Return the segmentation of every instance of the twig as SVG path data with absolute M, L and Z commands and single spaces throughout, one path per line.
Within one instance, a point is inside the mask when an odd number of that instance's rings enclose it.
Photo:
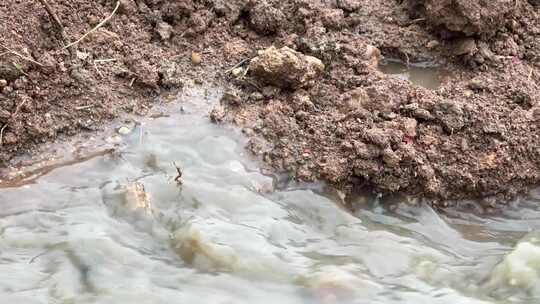
M 52 8 L 47 2 L 46 0 L 38 0 L 44 7 L 49 15 L 53 20 L 61 31 L 65 33 L 64 27 L 63 26 L 60 20 Z
M 177 173 L 177 175 L 174 180 L 177 184 L 182 185 L 183 183 L 181 179 L 183 174 L 182 169 L 175 163 L 177 162 L 173 162 L 174 167 L 175 166 Z
M 17 107 L 15 111 L 11 116 L 10 119 L 11 119 L 15 118 L 18 113 L 22 107 L 27 101 L 29 99 L 24 99 L 23 102 L 20 103 Z
M 8 123 L 5 123 L 3 127 L 0 130 L 0 147 L 3 146 L 3 135 L 4 131 L 8 125 Z
M 49 250 L 47 250 L 33 257 L 29 262 L 29 264 L 31 264 L 37 259 L 40 257 L 45 255 L 49 253 Z
M 20 104 L 17 107 L 14 113 L 12 113 L 10 117 L 6 123 L 4 124 L 0 130 L 0 147 L 3 146 L 3 135 L 4 131 L 7 127 L 9 122 L 18 115 L 18 111 L 19 112 L 21 107 L 25 104 L 28 99 L 24 99 L 24 101 Z
M 83 110 L 92 108 L 96 106 L 94 103 L 93 105 L 81 106 L 75 108 L 75 110 Z
M 40 66 L 42 66 L 44 65 L 28 57 L 24 56 L 21 54 L 1 44 L 0 43 L 0 47 L 4 48 L 7 52 L 1 53 L 0 56 L 10 53 L 19 57 L 23 59 L 31 62 L 36 64 Z
M 426 19 L 424 18 L 417 18 L 419 19 L 415 19 L 405 23 L 404 25 L 406 26 L 410 26 L 411 25 L 420 23 L 426 21 Z
M 241 66 L 246 63 L 246 62 L 251 60 L 253 58 L 246 58 L 242 60 L 232 67 L 224 72 L 226 74 L 227 74 L 231 72 L 235 69 Z
M 262 93 L 263 91 L 255 82 L 247 77 L 243 77 L 237 80 L 248 84 L 255 88 L 258 91 Z
M 93 63 L 94 68 L 99 75 L 103 80 L 104 76 L 101 72 L 96 64 L 95 60 Z
M 101 78 L 104 78 L 104 76 L 102 72 L 101 72 L 99 68 L 96 64 L 97 63 L 102 63 L 113 62 L 117 60 L 114 58 L 110 58 L 112 59 L 98 59 L 93 61 L 93 64 L 94 68 L 98 74 L 99 74 Z
M 97 59 L 93 61 L 96 63 L 102 63 L 109 62 L 113 62 L 117 60 L 116 58 L 112 58 L 110 59 Z
M 13 66 L 22 74 L 28 77 L 30 77 L 22 68 L 22 67 L 14 62 L 12 62 Z
M 92 33 L 101 27 L 105 24 L 114 16 L 120 5 L 120 1 L 117 1 L 117 2 L 116 6 L 111 14 L 97 25 L 89 31 L 83 35 L 77 40 L 65 46 L 63 49 L 66 49 L 71 47 L 79 43 L 80 42 L 90 34 Z M 45 0 L 41 0 L 39 1 L 43 1 Z
M 406 65 L 408 69 L 410 66 L 410 60 L 409 55 L 405 52 L 402 53 L 405 55 L 406 59 Z
M 64 43 L 69 43 L 69 39 L 65 31 L 65 29 L 63 25 L 58 17 L 55 13 L 51 6 L 48 4 L 46 0 L 38 0 L 44 7 L 47 12 L 56 25 L 60 33 L 60 35 Z M 70 52 L 73 58 L 76 54 L 75 53 L 70 51 Z

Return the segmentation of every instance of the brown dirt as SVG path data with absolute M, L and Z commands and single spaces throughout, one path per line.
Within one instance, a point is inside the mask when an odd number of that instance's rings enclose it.
M 496 198 L 484 200 L 490 205 L 509 199 L 540 181 L 539 118 L 538 56 L 540 49 L 537 41 L 540 30 L 537 11 L 527 1 L 406 1 L 401 6 L 392 1 L 347 1 L 334 4 L 329 1 L 294 1 L 298 6 L 287 5 L 287 1 L 272 4 L 289 22 L 281 22 L 280 29 L 273 37 L 282 44 L 321 59 L 327 64 L 324 76 L 298 89 L 262 87 L 260 92 L 248 84 L 223 100 L 224 108 L 215 112 L 214 119 L 232 121 L 244 127 L 247 134 L 253 137 L 249 147 L 274 168 L 292 173 L 299 180 L 326 180 L 348 191 L 355 191 L 365 187 L 384 193 L 399 193 L 423 196 L 444 201 L 469 198 Z M 451 75 L 439 90 L 433 91 L 381 74 L 376 68 L 377 55 L 372 46 L 378 47 L 385 56 L 412 61 L 438 60 Z M 249 73 L 261 86 L 268 82 L 266 77 Z
M 0 44 L 42 64 L 38 65 L 9 53 L 0 55 L 0 79 L 8 80 L 0 95 L 0 122 L 4 129 L 0 154 L 0 162 L 5 166 L 22 153 L 31 154 L 39 143 L 86 130 L 100 129 L 104 122 L 127 112 L 145 113 L 159 92 L 199 83 L 217 82 L 230 88 L 221 105 L 212 112 L 212 120 L 237 123 L 252 139 L 249 148 L 275 169 L 287 171 L 302 180 L 324 179 L 350 192 L 365 186 L 377 191 L 419 195 L 442 200 L 487 197 L 509 198 L 540 181 L 539 97 L 540 19 L 533 0 L 404 0 L 274 0 L 121 0 L 121 9 L 107 25 L 76 46 L 77 57 L 62 49 L 62 39 L 38 1 L 7 0 L 0 5 Z M 313 81 L 281 88 L 256 71 L 243 73 L 257 51 L 272 46 L 283 46 L 320 59 L 326 65 L 323 75 Z M 382 74 L 377 70 L 378 50 L 385 56 L 412 61 L 437 60 L 452 74 L 439 90 L 433 91 Z M 64 24 L 69 41 L 73 41 L 113 11 L 116 1 L 49 1 Z M 202 64 L 191 64 L 192 51 L 202 55 Z M 243 60 L 243 64 L 230 75 L 223 72 Z

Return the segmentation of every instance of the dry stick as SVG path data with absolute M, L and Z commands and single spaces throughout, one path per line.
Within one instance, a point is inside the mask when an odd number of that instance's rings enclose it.
M 97 106 L 94 103 L 93 105 L 81 106 L 75 108 L 75 110 L 82 110 L 89 109 Z
M 15 118 L 18 114 L 23 105 L 27 102 L 28 99 L 24 99 L 23 102 L 20 103 L 17 107 L 15 111 L 11 116 L 10 119 L 11 119 Z
M 69 43 L 69 39 L 65 31 L 65 29 L 63 25 L 58 17 L 55 13 L 51 6 L 48 4 L 46 0 L 38 0 L 44 7 L 50 17 L 55 23 L 57 27 L 60 32 L 61 37 L 64 41 L 64 43 Z M 73 52 L 72 55 L 76 55 Z
M 21 54 L 1 44 L 0 43 L 0 47 L 4 48 L 7 52 L 1 53 L 0 56 L 10 53 L 19 57 L 23 59 L 36 64 L 40 66 L 42 66 L 44 65 L 28 57 L 24 56 Z
M 44 7 L 49 15 L 53 20 L 61 31 L 65 33 L 64 27 L 63 26 L 60 20 L 55 13 L 52 8 L 47 2 L 46 0 L 38 0 Z
M 183 184 L 182 179 L 183 173 L 181 168 L 175 163 L 177 162 L 173 162 L 174 167 L 176 168 L 177 174 L 177 175 L 174 180 L 178 185 L 182 185 Z
M 3 146 L 3 135 L 4 131 L 8 125 L 8 123 L 5 123 L 3 127 L 0 130 L 0 147 Z
M 120 1 L 118 1 L 115 8 L 111 14 L 97 25 L 74 42 L 70 43 L 62 49 L 66 49 L 71 47 L 79 43 L 80 42 L 90 34 L 98 29 L 108 22 L 115 14 L 118 9 L 120 5 Z
M 104 78 L 104 76 L 101 72 L 97 66 L 95 61 L 94 60 L 93 65 L 94 68 L 101 78 Z
M 30 78 L 30 76 L 19 66 L 21 65 L 19 65 L 14 62 L 12 62 L 13 66 L 22 74 Z
M 227 74 L 231 72 L 235 69 L 241 66 L 252 59 L 253 58 L 246 58 L 242 60 L 232 67 L 228 69 L 223 73 Z
M 104 76 L 101 72 L 96 63 L 101 63 L 114 62 L 117 60 L 114 58 L 110 58 L 112 59 L 102 59 L 94 60 L 93 63 L 94 68 L 98 74 L 99 74 L 101 78 L 104 78 Z
M 97 59 L 93 61 L 96 63 L 102 63 L 109 62 L 113 62 L 117 60 L 116 58 L 112 58 L 110 59 Z
M 22 107 L 26 102 L 29 99 L 25 99 L 23 102 L 18 105 L 14 113 L 13 112 L 8 120 L 0 130 L 0 146 L 4 145 L 3 144 L 3 135 L 4 131 L 8 125 L 11 120 L 17 116 L 19 112 Z

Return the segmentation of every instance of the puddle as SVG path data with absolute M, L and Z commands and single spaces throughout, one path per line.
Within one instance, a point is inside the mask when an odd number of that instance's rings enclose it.
M 347 211 L 334 202 L 325 185 L 288 183 L 277 188 L 277 178 L 262 175 L 256 163 L 244 154 L 244 138 L 234 130 L 210 124 L 206 114 L 209 106 L 219 98 L 220 90 L 193 90 L 180 97 L 178 104 L 163 105 L 155 119 L 141 121 L 133 132 L 125 136 L 115 155 L 104 153 L 45 170 L 23 186 L 0 188 L 0 303 L 7 303 L 257 303 L 449 303 L 538 303 L 540 294 L 540 235 L 540 191 L 534 192 L 501 215 L 483 218 L 468 214 L 439 215 L 426 205 L 415 206 L 395 199 L 390 209 L 383 198 L 366 198 L 354 212 Z M 177 172 L 174 163 L 182 168 L 182 186 L 175 182 Z
M 436 90 L 441 86 L 444 75 L 444 72 L 435 64 L 431 62 L 409 64 L 408 66 L 404 62 L 397 60 L 384 60 L 379 66 L 379 70 L 385 74 L 391 75 L 400 79 L 407 80 L 415 84 L 429 89 Z

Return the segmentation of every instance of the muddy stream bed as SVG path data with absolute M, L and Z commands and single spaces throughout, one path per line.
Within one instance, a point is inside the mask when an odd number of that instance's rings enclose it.
M 516 200 L 500 215 L 485 217 L 450 210 L 440 215 L 426 205 L 372 195 L 352 199 L 356 207 L 353 213 L 340 207 L 339 195 L 322 184 L 297 184 L 281 176 L 262 175 L 256 161 L 244 153 L 245 139 L 236 131 L 211 124 L 206 113 L 222 92 L 218 90 L 192 90 L 163 108 L 165 115 L 136 125 L 130 134 L 123 136 L 119 153 L 97 156 L 85 161 L 59 167 L 29 183 L 0 189 L 0 303 L 385 303 L 532 303 L 540 301 L 540 191 L 532 192 L 529 197 Z M 428 81 L 420 84 L 434 89 L 439 83 L 433 80 L 433 71 L 422 66 L 403 73 L 399 65 L 385 67 L 398 76 Z M 182 186 L 173 181 L 177 174 L 173 161 L 183 169 Z

